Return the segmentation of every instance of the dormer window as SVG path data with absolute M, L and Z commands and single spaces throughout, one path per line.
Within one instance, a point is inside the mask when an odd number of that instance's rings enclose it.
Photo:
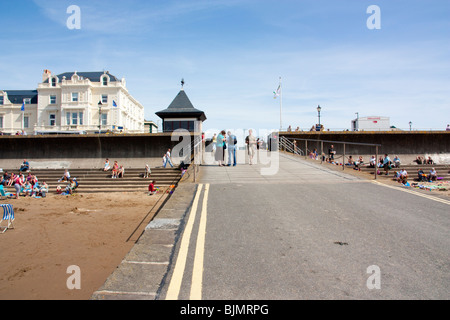
M 51 79 L 51 85 L 52 87 L 56 87 L 57 82 L 57 78 L 55 77 Z
M 104 86 L 108 86 L 108 84 L 109 80 L 107 76 L 103 76 L 105 77 L 102 77 L 102 85 Z
M 0 105 L 4 105 L 4 96 L 2 95 L 0 95 Z
M 27 105 L 31 104 L 31 99 L 29 98 L 25 98 L 23 101 L 23 103 Z

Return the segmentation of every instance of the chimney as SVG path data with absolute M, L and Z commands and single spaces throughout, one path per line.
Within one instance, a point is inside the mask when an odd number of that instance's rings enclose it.
M 41 82 L 44 82 L 50 78 L 51 76 L 51 71 L 46 69 L 45 68 L 43 75 L 43 81 Z

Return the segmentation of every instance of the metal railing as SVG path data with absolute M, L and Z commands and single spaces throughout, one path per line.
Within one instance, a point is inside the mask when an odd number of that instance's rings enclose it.
M 283 136 L 280 137 L 279 146 L 280 150 L 284 150 L 297 155 L 303 156 L 305 153 L 297 146 L 295 142 L 292 142 L 288 139 Z
M 320 144 L 320 163 L 323 164 L 325 156 L 324 149 L 324 143 L 335 145 L 343 145 L 342 162 L 342 170 L 345 170 L 346 165 L 345 161 L 346 155 L 346 146 L 351 145 L 355 145 L 373 147 L 375 152 L 375 158 L 378 162 L 379 147 L 381 147 L 381 144 L 358 143 L 352 142 L 337 141 L 321 140 L 307 139 L 293 138 L 287 138 L 283 136 L 280 136 L 279 141 L 279 150 L 284 151 L 302 156 L 304 156 L 306 160 L 310 152 L 315 150 L 308 150 L 308 142 L 313 142 L 316 146 Z M 374 176 L 377 180 L 378 172 L 378 166 L 376 161 L 374 168 Z M 304 151 L 298 147 L 298 141 L 304 142 Z M 294 153 L 294 147 L 298 151 Z M 337 158 L 340 159 L 341 155 Z

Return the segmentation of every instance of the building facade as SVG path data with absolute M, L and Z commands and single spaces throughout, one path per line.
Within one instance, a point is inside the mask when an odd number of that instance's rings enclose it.
M 125 79 L 119 79 L 108 72 L 72 72 L 54 75 L 48 70 L 44 70 L 42 82 L 38 84 L 37 90 L 27 91 L 0 91 L 0 130 L 6 134 L 14 134 L 23 130 L 26 134 L 62 134 L 111 132 L 138 133 L 144 133 L 144 107 L 127 91 Z
M 389 131 L 391 130 L 390 119 L 389 117 L 373 116 L 369 116 L 371 117 L 359 117 L 351 122 L 351 125 L 352 131 Z

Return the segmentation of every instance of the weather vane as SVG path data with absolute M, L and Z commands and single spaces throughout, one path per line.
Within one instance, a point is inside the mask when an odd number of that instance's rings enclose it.
M 183 88 L 185 83 L 184 78 L 181 80 L 182 89 Z

